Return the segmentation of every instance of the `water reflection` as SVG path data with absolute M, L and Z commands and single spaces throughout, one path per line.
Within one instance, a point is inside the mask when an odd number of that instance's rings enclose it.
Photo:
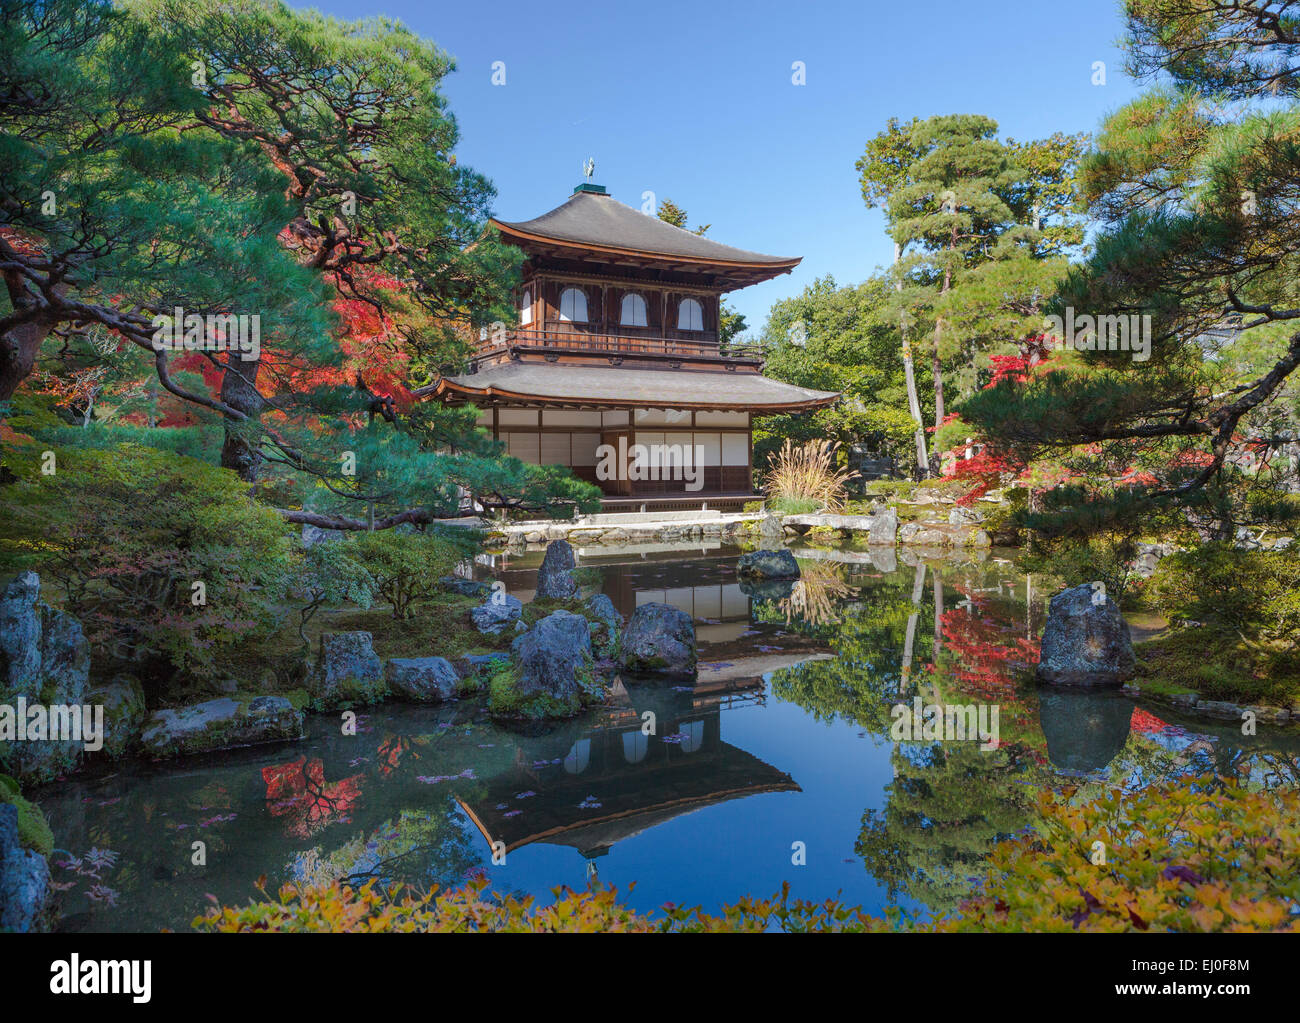
M 1040 726 L 1045 737 L 1048 757 L 1053 765 L 1065 771 L 1091 772 L 1105 768 L 1120 754 L 1129 739 L 1133 708 L 1132 701 L 1117 694 L 1101 694 L 1067 690 L 1040 692 L 1038 700 Z
M 723 802 L 763 793 L 801 791 L 791 775 L 724 740 L 721 706 L 745 695 L 745 687 L 704 693 L 635 685 L 619 694 L 620 710 L 603 715 L 599 725 L 560 729 L 531 745 L 512 765 L 459 803 L 490 848 L 501 848 L 507 853 L 536 842 L 571 847 L 588 860 L 606 855 L 614 845 L 673 818 Z M 653 713 L 656 734 L 647 734 L 645 713 Z
M 579 885 L 595 874 L 624 888 L 636 880 L 632 903 L 646 910 L 666 901 L 715 907 L 749 893 L 770 893 L 789 879 L 800 897 L 842 896 L 876 911 L 895 903 L 917 912 L 950 908 L 964 895 L 993 842 L 1032 825 L 1036 792 L 1066 782 L 1088 791 L 1210 772 L 1264 786 L 1297 784 L 1300 744 L 1286 733 L 1244 738 L 1230 727 L 1185 721 L 1117 695 L 1039 690 L 1029 682 L 1052 581 L 1025 576 L 997 555 L 922 557 L 913 551 L 796 549 L 805 573 L 797 583 L 768 588 L 737 581 L 734 548 L 598 550 L 580 556 L 589 588 L 601 588 L 625 617 L 645 601 L 669 602 L 694 616 L 702 646 L 699 678 L 693 685 L 618 681 L 607 705 L 580 719 L 524 734 L 496 727 L 475 701 L 428 707 L 385 706 L 362 716 L 358 735 L 340 735 L 337 718 L 314 718 L 307 741 L 78 777 L 39 796 L 56 833 L 56 882 L 65 889 L 64 929 L 183 929 L 210 901 L 245 902 L 263 874 L 271 890 L 290 879 L 452 884 L 485 872 L 496 887 L 546 897 L 556 884 Z M 939 704 L 997 703 L 1002 744 L 986 752 L 973 741 L 891 741 L 891 709 L 916 698 Z M 476 569 L 527 600 L 541 554 L 485 559 Z M 796 841 L 809 850 L 805 867 L 790 863 Z M 206 863 L 196 861 L 194 842 L 204 842 Z

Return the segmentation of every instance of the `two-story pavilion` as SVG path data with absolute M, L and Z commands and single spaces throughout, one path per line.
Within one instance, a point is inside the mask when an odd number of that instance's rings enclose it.
M 472 403 L 481 410 L 479 422 L 506 444 L 509 453 L 531 463 L 567 465 L 576 476 L 600 485 L 612 510 L 641 504 L 720 507 L 753 498 L 752 431 L 756 416 L 809 411 L 833 403 L 839 395 L 789 385 L 763 376 L 758 352 L 719 345 L 720 300 L 725 293 L 787 273 L 801 261 L 737 249 L 673 226 L 616 201 L 599 185 L 581 184 L 564 204 L 530 221 L 492 221 L 503 239 L 525 252 L 517 326 L 483 331 L 467 373 L 443 378 L 426 392 L 449 404 Z M 692 482 L 665 467 L 659 478 L 600 478 L 598 451 L 616 451 L 684 447 L 700 454 L 703 474 Z

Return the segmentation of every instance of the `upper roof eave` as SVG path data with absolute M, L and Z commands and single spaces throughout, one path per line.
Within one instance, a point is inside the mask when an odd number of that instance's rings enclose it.
M 492 217 L 490 222 L 501 234 L 519 243 L 552 246 L 579 251 L 634 257 L 649 261 L 684 263 L 720 270 L 760 272 L 768 276 L 790 271 L 801 262 L 801 257 L 779 257 L 733 247 L 672 225 L 617 201 L 607 194 L 578 191 L 559 206 L 531 220 L 511 222 Z

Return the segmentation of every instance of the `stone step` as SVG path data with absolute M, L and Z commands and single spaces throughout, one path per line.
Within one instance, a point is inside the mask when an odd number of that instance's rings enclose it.
M 865 532 L 871 529 L 872 516 L 858 515 L 816 514 L 789 515 L 783 518 L 783 525 L 795 527 L 818 528 L 816 527 Z
M 576 525 L 580 527 L 590 525 L 606 525 L 615 526 L 656 522 L 675 522 L 682 521 L 691 522 L 716 521 L 721 519 L 724 513 L 715 509 L 692 509 L 694 510 L 654 512 L 604 512 L 581 516 Z

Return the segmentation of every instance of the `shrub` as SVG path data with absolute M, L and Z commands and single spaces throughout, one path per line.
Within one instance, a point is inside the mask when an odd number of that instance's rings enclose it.
M 1291 551 L 1240 551 L 1221 541 L 1174 554 L 1162 559 L 1150 583 L 1151 600 L 1170 618 L 1205 622 L 1233 630 L 1248 639 L 1280 642 L 1293 650 L 1300 641 L 1300 557 Z
M 841 506 L 846 496 L 846 484 L 858 475 L 850 469 L 837 467 L 835 459 L 836 445 L 830 441 L 813 441 L 797 446 L 787 439 L 775 458 L 772 468 L 765 477 L 765 487 L 769 496 L 775 502 L 780 500 L 814 502 L 813 511 L 823 507 L 835 511 Z
M 1252 792 L 1236 787 L 1221 788 L 1209 777 L 1200 784 L 1186 780 L 1127 793 L 1117 789 L 1075 806 L 1065 795 L 1040 794 L 1043 823 L 1038 831 L 998 845 L 991 858 L 989 880 L 984 891 L 961 906 L 956 917 L 938 922 L 933 929 L 955 931 L 1300 931 L 1300 875 L 1292 867 L 1300 853 L 1300 792 Z M 1103 842 L 1105 863 L 1094 864 L 1094 842 Z
M 391 606 L 394 619 L 410 618 L 416 604 L 431 597 L 438 590 L 438 580 L 452 571 L 458 562 L 470 555 L 476 548 L 477 534 L 470 531 L 433 531 L 422 534 L 389 531 L 359 533 L 342 541 L 339 553 L 363 568 L 373 582 L 373 591 Z
M 1212 543 L 1163 558 L 1152 577 L 1148 591 L 1152 603 L 1173 621 L 1198 621 L 1202 627 L 1177 631 L 1143 646 L 1141 672 L 1188 686 L 1207 698 L 1285 706 L 1300 697 L 1300 560 L 1290 552 L 1240 551 L 1225 543 Z
M 1137 672 L 1144 690 L 1155 692 L 1194 692 L 1208 700 L 1222 700 L 1249 705 L 1288 706 L 1300 699 L 1300 658 L 1273 654 L 1245 642 L 1233 631 L 1205 627 L 1172 630 L 1139 646 Z
M 10 513 L 0 525 L 0 544 L 9 567 L 31 567 L 62 589 L 68 610 L 81 620 L 96 657 L 137 661 L 136 673 L 147 683 L 180 672 L 198 675 L 213 674 L 225 651 L 243 641 L 271 634 L 289 570 L 289 534 L 279 514 L 252 501 L 246 484 L 234 473 L 170 453 L 129 445 L 104 450 L 52 449 L 52 463 L 37 446 L 24 445 L 5 455 L 13 480 L 0 489 L 0 501 Z M 53 474 L 42 473 L 43 465 L 53 465 Z
M 1122 606 L 1132 594 L 1139 579 L 1131 569 L 1137 553 L 1136 540 L 1129 536 L 1102 533 L 1083 539 L 1070 537 L 1041 540 L 1036 546 L 1036 553 L 1024 558 L 1024 567 L 1031 571 L 1044 573 L 1060 578 L 1068 587 L 1099 580 L 1105 584 L 1106 592 Z
M 311 645 L 305 629 L 321 606 L 351 602 L 363 610 L 371 608 L 376 591 L 375 579 L 366 568 L 353 554 L 353 548 L 341 542 L 315 543 L 302 550 L 296 560 L 294 574 L 294 590 L 302 600 L 298 629 L 299 635 L 305 645 Z

